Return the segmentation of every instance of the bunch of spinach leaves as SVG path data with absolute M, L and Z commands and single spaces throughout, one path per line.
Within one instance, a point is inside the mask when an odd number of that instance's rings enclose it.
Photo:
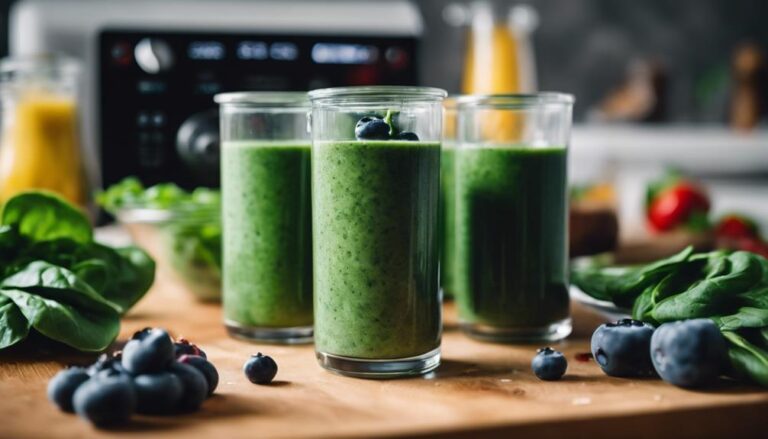
M 695 253 L 690 247 L 677 254 L 646 266 L 624 267 L 573 267 L 570 280 L 588 295 L 598 299 L 611 301 L 620 307 L 631 308 L 633 318 L 657 325 L 667 322 L 697 318 L 710 318 L 718 325 L 729 344 L 729 355 L 731 362 L 731 375 L 768 387 L 768 259 L 746 251 Z
M 58 196 L 43 192 L 26 192 L 9 199 L 4 205 L 0 219 L 0 350 L 24 340 L 33 329 L 46 337 L 83 351 L 101 351 L 108 347 L 118 335 L 121 316 L 145 294 L 154 281 L 155 263 L 143 250 L 133 247 L 113 248 L 94 242 L 91 224 L 80 211 Z

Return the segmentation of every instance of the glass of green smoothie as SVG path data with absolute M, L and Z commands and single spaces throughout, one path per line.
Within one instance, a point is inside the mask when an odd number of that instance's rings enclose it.
M 441 305 L 438 280 L 439 252 L 438 219 L 442 110 L 443 90 L 431 88 L 378 86 L 322 89 L 309 92 L 311 102 L 313 221 L 315 344 L 318 361 L 325 368 L 344 375 L 371 378 L 385 378 L 426 373 L 440 365 Z
M 311 185 L 310 178 L 311 144 L 307 128 L 309 105 L 306 93 L 269 92 L 219 93 L 214 100 L 220 104 L 221 139 L 222 245 L 223 307 L 225 325 L 230 335 L 239 338 L 286 344 L 311 342 L 313 333 L 311 203 Z
M 564 338 L 571 332 L 567 270 L 567 202 L 566 187 L 567 148 L 569 143 L 573 97 L 565 94 L 540 93 L 528 95 L 507 95 L 465 96 L 458 99 L 458 145 L 455 155 L 455 291 L 461 328 L 470 336 L 490 341 L 506 342 L 554 340 Z

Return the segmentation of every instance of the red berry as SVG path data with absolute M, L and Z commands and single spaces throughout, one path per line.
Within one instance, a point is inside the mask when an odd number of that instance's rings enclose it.
M 757 226 L 749 219 L 736 215 L 729 215 L 722 218 L 716 227 L 716 236 L 720 238 L 737 239 L 747 237 L 758 237 Z
M 699 188 L 692 184 L 686 182 L 682 182 L 660 192 L 651 202 L 648 212 L 649 225 L 656 231 L 665 231 L 670 230 L 685 223 L 692 213 L 697 212 L 707 212 L 710 206 L 709 201 L 706 196 Z

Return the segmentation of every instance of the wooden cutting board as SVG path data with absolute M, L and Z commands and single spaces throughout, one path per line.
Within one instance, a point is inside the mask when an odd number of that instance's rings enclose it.
M 442 367 L 424 378 L 372 381 L 342 377 L 326 372 L 316 364 L 312 346 L 289 347 L 253 344 L 228 338 L 222 326 L 219 305 L 196 303 L 185 290 L 162 273 L 152 291 L 124 320 L 120 341 L 145 326 L 162 326 L 201 345 L 218 368 L 222 380 L 215 396 L 207 401 L 200 412 L 182 416 L 156 417 L 136 416 L 131 423 L 116 431 L 99 431 L 73 415 L 60 412 L 45 399 L 46 381 L 66 364 L 90 359 L 70 352 L 34 352 L 17 348 L 0 353 L 0 438 L 116 437 L 195 438 L 393 436 L 510 437 L 592 438 L 607 437 L 768 437 L 768 391 L 726 382 L 711 391 L 684 391 L 654 379 L 634 380 L 605 377 L 593 361 L 576 361 L 575 354 L 588 351 L 588 337 L 601 319 L 576 305 L 574 311 L 576 330 L 568 340 L 556 346 L 567 354 L 569 365 L 567 376 L 560 382 L 541 382 L 531 374 L 529 363 L 538 345 L 504 346 L 471 341 L 456 330 L 453 307 L 447 305 Z M 261 351 L 274 357 L 280 366 L 276 381 L 267 387 L 250 384 L 240 370 L 248 355 Z

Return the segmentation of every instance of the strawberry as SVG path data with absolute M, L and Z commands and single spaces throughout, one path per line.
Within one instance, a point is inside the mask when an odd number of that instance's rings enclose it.
M 754 238 L 759 236 L 758 228 L 754 221 L 744 216 L 736 214 L 729 214 L 722 217 L 715 228 L 715 234 L 718 239 L 725 239 Z
M 701 218 L 702 214 L 705 218 L 710 206 L 709 201 L 705 193 L 697 186 L 685 180 L 679 180 L 671 185 L 656 192 L 650 201 L 647 212 L 649 224 L 654 231 L 667 231 L 688 224 L 696 224 L 696 228 L 701 228 L 702 221 L 690 221 L 694 218 Z

